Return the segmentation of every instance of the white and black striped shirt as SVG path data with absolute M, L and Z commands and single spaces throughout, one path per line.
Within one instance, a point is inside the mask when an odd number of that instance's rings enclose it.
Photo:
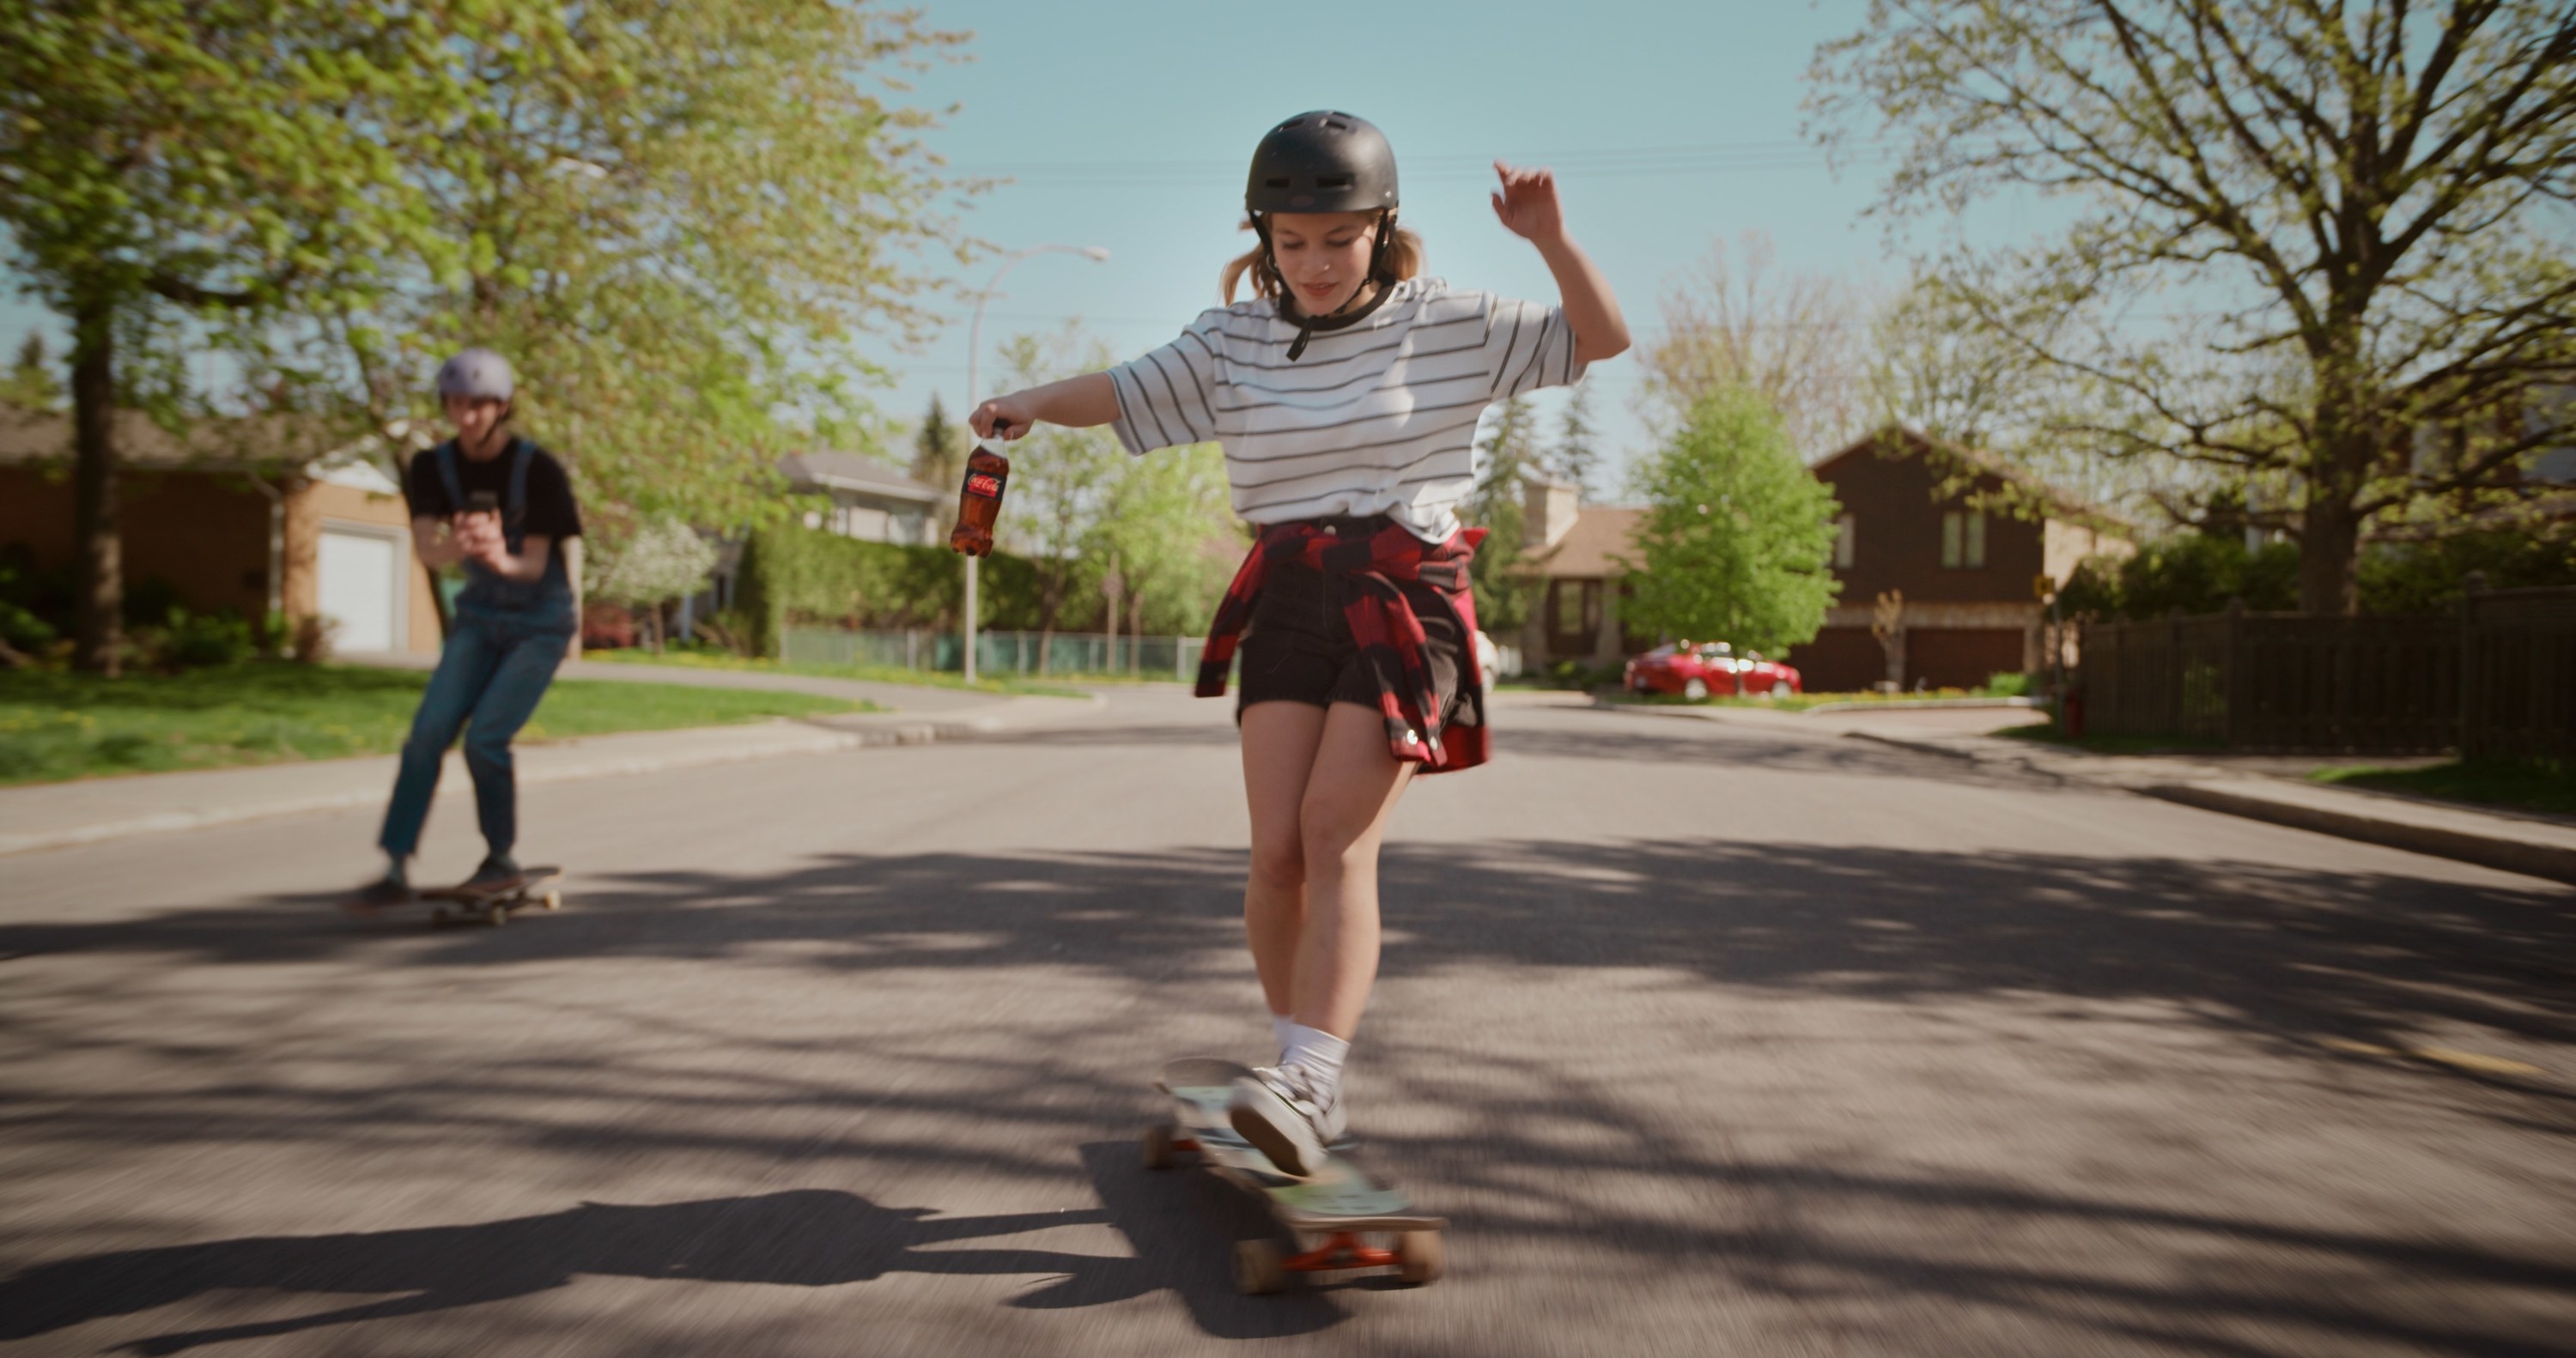
M 1390 515 L 1426 541 L 1441 542 L 1459 527 L 1454 508 L 1472 491 L 1475 475 L 1474 433 L 1480 411 L 1494 401 L 1577 380 L 1584 371 L 1562 309 L 1451 287 L 1438 279 L 1399 282 L 1375 311 L 1345 329 L 1314 332 L 1298 362 L 1285 356 L 1299 331 L 1270 301 L 1257 299 L 1206 312 L 1173 342 L 1110 370 L 1120 407 L 1114 431 L 1132 453 L 1215 439 L 1225 450 L 1235 512 L 1256 525 L 1331 515 Z

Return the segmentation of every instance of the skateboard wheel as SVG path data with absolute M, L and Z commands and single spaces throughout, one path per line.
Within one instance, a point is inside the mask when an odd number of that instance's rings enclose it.
M 498 927 L 506 923 L 509 917 L 509 907 L 496 904 L 490 907 L 486 916 L 487 923 L 493 927 Z
M 438 907 L 431 913 L 430 921 L 433 927 L 444 927 L 452 921 L 453 917 L 450 911 L 444 907 Z
M 550 911 L 559 910 L 561 906 L 561 897 L 559 892 L 553 891 L 547 891 L 542 898 L 543 908 Z
M 1172 1168 L 1176 1156 L 1174 1128 L 1169 1124 L 1157 1123 L 1148 1127 L 1141 1137 L 1141 1157 L 1143 1166 L 1151 1171 Z
M 1397 1241 L 1398 1268 L 1400 1278 L 1408 1284 L 1421 1285 L 1438 1280 L 1445 1273 L 1445 1249 L 1441 1233 L 1435 1230 L 1401 1232 Z
M 1265 1238 L 1239 1241 L 1236 1247 L 1236 1277 L 1239 1290 L 1246 1295 L 1268 1295 L 1284 1290 L 1286 1274 L 1277 1244 Z

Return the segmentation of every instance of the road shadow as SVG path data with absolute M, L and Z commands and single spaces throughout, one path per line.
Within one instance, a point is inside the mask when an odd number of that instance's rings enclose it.
M 0 1340 L 28 1339 L 97 1320 L 144 1312 L 224 1290 L 371 1298 L 335 1309 L 271 1321 L 161 1334 L 123 1346 L 132 1353 L 159 1354 L 359 1322 L 418 1316 L 556 1290 L 583 1275 L 824 1287 L 870 1282 L 892 1272 L 986 1275 L 1063 1274 L 1065 1280 L 1018 1303 L 1045 1306 L 1122 1300 L 1146 1289 L 1145 1272 L 1137 1260 L 1023 1248 L 921 1249 L 1105 1219 L 1101 1212 L 941 1218 L 922 1208 L 888 1209 L 842 1191 L 807 1189 L 744 1197 L 642 1206 L 585 1203 L 560 1212 L 480 1224 L 327 1235 L 251 1238 L 101 1254 L 40 1266 L 0 1282 Z
M 1935 1010 L 1957 999 L 2122 1007 L 2138 1022 L 2292 1059 L 2284 1070 L 2365 1081 L 2370 1095 L 2576 1141 L 2576 1105 L 2555 1077 L 2455 1067 L 2392 1068 L 2328 1049 L 2327 1040 L 2405 1048 L 2429 1031 L 2472 1029 L 2562 1053 L 2576 1046 L 2576 893 L 2545 884 L 2201 859 L 1669 839 L 1401 845 L 1386 852 L 1387 984 L 1496 963 L 1505 975 L 1653 974 L 1782 1000 L 1849 997 Z M 1796 1306 L 1937 1307 L 1940 1315 L 2007 1314 L 2067 1338 L 2220 1353 L 2557 1353 L 2576 1305 L 2576 1266 L 2564 1233 L 2482 1235 L 2470 1220 L 2373 1214 L 2362 1191 L 2309 1212 L 2274 1201 L 2213 1203 L 2177 1181 L 2033 1183 L 1797 1157 L 1718 1156 L 1567 1070 L 1420 1045 L 1377 1069 L 1459 1114 L 1460 1132 L 1375 1141 L 1488 1254 L 1585 1261 L 1638 1276 L 1684 1269 Z M 1107 1225 L 1127 1238 L 1132 1260 L 996 1247 L 950 1252 L 919 1245 L 1034 1230 L 1038 1217 L 934 1219 L 837 1194 L 790 1194 L 663 1207 L 589 1208 L 489 1225 L 135 1251 L 46 1266 L 0 1284 L 1 1338 L 145 1309 L 218 1288 L 281 1288 L 364 1298 L 332 1317 L 397 1316 L 544 1290 L 580 1273 L 751 1278 L 823 1287 L 899 1270 L 1061 1274 L 1012 1305 L 1086 1307 L 1168 1287 L 1209 1337 L 1252 1338 L 1318 1331 L 1343 1315 L 1332 1294 L 1250 1303 L 1232 1296 L 1225 1250 L 1250 1228 L 1200 1175 L 1146 1176 L 1126 1143 L 1105 1141 L 1109 1101 L 1040 1098 L 1069 1077 L 1045 1049 L 977 1070 L 945 1048 L 872 1052 L 876 1060 L 937 1059 L 967 1094 L 869 1087 L 851 1073 L 794 1077 L 770 1068 L 767 1034 L 712 1027 L 680 1035 L 739 1055 L 723 1078 L 672 1079 L 641 1057 L 510 1052 L 362 1097 L 264 1085 L 211 1100 L 141 1089 L 0 1106 L 0 1132 L 67 1148 L 357 1138 L 395 1121 L 419 1135 L 491 1137 L 589 1154 L 719 1150 L 761 1157 L 862 1156 L 1062 1179 L 1072 1144 Z M 836 853 L 768 874 L 703 870 L 591 875 L 564 914 L 512 928 L 422 936 L 400 929 L 315 929 L 311 910 L 270 903 L 172 910 L 118 922 L 0 927 L 0 952 L 135 954 L 185 968 L 331 959 L 456 971 L 548 960 L 739 959 L 860 983 L 910 972 L 1050 975 L 1075 968 L 1150 1007 L 1197 984 L 1240 985 L 1240 851 L 1188 845 L 1155 852 Z M 579 1082 L 672 1107 L 669 1120 L 514 1121 L 511 1098 Z M 124 1059 L 119 1031 L 83 1032 L 26 1003 L 0 1007 L 0 1040 Z M 758 1113 L 789 1104 L 883 1112 L 835 1139 L 758 1128 Z M 1010 1126 L 1012 1143 L 983 1147 L 873 1127 Z M 1668 1207 L 1605 1204 L 1599 1184 L 1650 1183 Z M 345 986 L 349 968 L 319 967 L 266 978 L 270 985 Z M 277 1329 L 164 1335 L 160 1352 Z M 2095 1051 L 2106 1087 L 2148 1078 Z M 1572 1142 L 1520 1130 L 1571 1124 L 1599 1133 Z

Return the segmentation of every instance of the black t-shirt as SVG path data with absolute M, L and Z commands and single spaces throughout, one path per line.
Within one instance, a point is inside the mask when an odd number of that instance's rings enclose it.
M 578 506 L 561 464 L 542 448 L 535 448 L 526 475 L 523 532 L 560 542 L 582 533 Z M 404 487 L 410 516 L 444 519 L 466 507 L 450 503 L 444 479 L 439 473 L 437 448 L 414 455 Z M 478 491 L 489 491 L 506 507 L 514 449 L 506 442 L 498 456 L 479 461 L 460 450 L 455 455 L 457 478 L 468 498 Z

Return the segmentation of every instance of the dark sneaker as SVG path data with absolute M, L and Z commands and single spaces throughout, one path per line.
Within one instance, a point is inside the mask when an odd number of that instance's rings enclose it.
M 342 902 L 343 912 L 360 917 L 371 917 L 387 909 L 410 904 L 417 899 L 416 894 L 404 881 L 385 876 Z
M 524 873 L 512 858 L 500 855 L 488 856 L 459 888 L 477 893 L 506 891 L 515 888 L 524 881 Z
M 1319 1173 L 1328 1156 L 1328 1148 L 1345 1138 L 1346 1119 L 1338 1103 L 1327 1107 L 1319 1102 L 1302 1067 L 1292 1066 L 1259 1068 L 1234 1082 L 1228 1107 L 1230 1125 L 1288 1175 L 1305 1179 Z

